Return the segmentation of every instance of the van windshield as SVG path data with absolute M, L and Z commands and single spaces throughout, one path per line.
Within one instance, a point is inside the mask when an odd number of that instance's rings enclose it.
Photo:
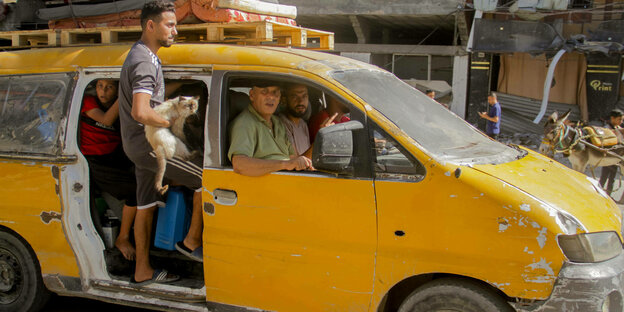
M 340 83 L 349 89 L 393 122 L 424 148 L 427 153 L 440 161 L 447 161 L 464 164 L 491 164 L 508 162 L 523 157 L 526 152 L 491 140 L 466 122 L 436 102 L 402 81 L 390 73 L 382 71 L 365 69 L 332 71 L 331 76 Z

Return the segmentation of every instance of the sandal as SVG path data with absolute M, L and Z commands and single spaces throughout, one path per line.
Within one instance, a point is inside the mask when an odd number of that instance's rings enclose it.
M 144 281 L 138 282 L 135 280 L 134 276 L 131 277 L 130 284 L 134 286 L 146 286 L 153 283 L 159 283 L 164 284 L 176 281 L 181 278 L 177 275 L 169 273 L 166 269 L 155 269 L 152 278 Z
M 203 250 L 202 246 L 199 247 L 194 250 L 190 250 L 189 248 L 184 245 L 183 241 L 182 241 L 175 243 L 175 248 L 181 253 L 190 258 L 198 262 L 203 262 Z

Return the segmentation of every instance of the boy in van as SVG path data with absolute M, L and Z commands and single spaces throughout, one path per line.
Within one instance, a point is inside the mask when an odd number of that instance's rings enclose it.
M 349 108 L 338 100 L 329 95 L 327 103 L 327 108 L 311 117 L 309 121 L 310 142 L 313 143 L 319 130 L 324 127 L 335 124 L 343 123 L 351 120 L 349 117 L 345 116 L 345 114 L 349 113 Z
M 109 79 L 101 79 L 96 81 L 96 96 L 85 96 L 83 100 L 83 106 L 81 110 L 80 125 L 80 150 L 89 163 L 91 181 L 95 183 L 101 191 L 106 192 L 120 200 L 126 200 L 122 210 L 121 227 L 115 245 L 127 260 L 134 260 L 135 250 L 129 239 L 132 226 L 136 212 L 136 181 L 134 175 L 134 165 L 126 156 L 122 150 L 118 119 L 119 111 L 117 97 L 118 89 L 117 82 Z
M 173 3 L 161 0 L 146 3 L 141 13 L 142 38 L 131 48 L 121 70 L 119 98 L 121 127 L 124 151 L 136 166 L 137 192 L 137 211 L 135 221 L 136 260 L 135 273 L 130 283 L 144 285 L 151 283 L 165 283 L 177 281 L 180 277 L 165 270 L 152 268 L 149 261 L 149 253 L 153 216 L 157 205 L 165 205 L 154 186 L 155 174 L 157 163 L 145 135 L 144 124 L 159 127 L 170 127 L 169 121 L 161 117 L 151 108 L 165 100 L 165 90 L 163 74 L 160 60 L 156 54 L 160 48 L 171 46 L 177 34 L 175 8 Z M 165 177 L 196 191 L 193 198 L 193 209 L 189 231 L 184 240 L 176 244 L 176 249 L 196 261 L 203 261 L 202 243 L 201 238 L 203 226 L 201 216 L 202 157 L 197 157 L 188 161 L 175 158 L 167 161 Z

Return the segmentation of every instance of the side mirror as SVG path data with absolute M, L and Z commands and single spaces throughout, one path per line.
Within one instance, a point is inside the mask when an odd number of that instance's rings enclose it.
M 326 127 L 319 130 L 315 139 L 312 157 L 313 165 L 316 169 L 337 173 L 344 173 L 351 164 L 353 156 L 353 131 L 365 128 L 359 121 L 351 121 Z

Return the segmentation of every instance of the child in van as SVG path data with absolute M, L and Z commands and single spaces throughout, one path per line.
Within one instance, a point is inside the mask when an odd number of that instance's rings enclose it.
M 120 200 L 125 200 L 121 221 L 121 227 L 115 245 L 122 253 L 127 260 L 134 260 L 136 250 L 130 242 L 130 233 L 136 212 L 136 183 L 133 164 L 127 157 L 122 149 L 119 122 L 118 118 L 119 114 L 117 97 L 118 91 L 117 81 L 106 79 L 101 79 L 96 81 L 96 96 L 84 96 L 80 119 L 80 150 L 89 163 L 91 181 L 102 191 L 107 193 Z

